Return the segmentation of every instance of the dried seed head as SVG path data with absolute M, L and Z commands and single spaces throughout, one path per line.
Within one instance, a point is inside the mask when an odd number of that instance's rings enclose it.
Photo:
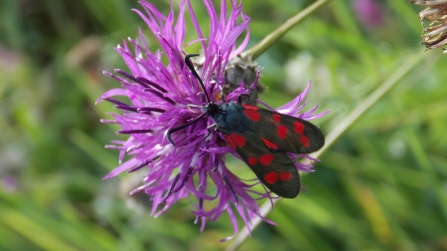
M 223 88 L 223 94 L 226 96 L 240 86 L 242 81 L 243 81 L 245 88 L 249 88 L 255 82 L 257 78 L 257 69 L 258 67 L 256 63 L 252 63 L 251 56 L 241 57 L 238 56 L 231 59 L 227 64 L 225 71 L 225 84 Z M 263 93 L 264 88 L 258 81 L 255 87 L 250 90 L 250 95 L 247 101 L 244 102 L 255 105 L 259 93 Z
M 422 25 L 423 29 L 422 39 L 421 44 L 425 45 L 427 49 L 434 49 L 439 48 L 447 44 L 447 0 L 411 0 L 410 3 L 426 7 L 426 8 L 419 13 L 420 21 Z M 446 51 L 443 53 L 447 53 Z
M 243 100 L 244 103 L 247 103 L 252 105 L 256 105 L 256 100 L 258 97 L 258 95 L 264 91 L 264 87 L 260 83 L 257 76 L 258 72 L 258 67 L 257 63 L 253 63 L 251 59 L 251 55 L 245 56 L 243 57 L 239 55 L 238 56 L 231 58 L 227 63 L 225 67 L 224 78 L 224 83 L 221 87 L 223 97 L 226 98 L 229 94 L 235 90 L 240 87 L 242 82 L 244 83 L 244 88 L 249 90 L 250 94 L 249 98 Z M 203 55 L 200 55 L 199 57 L 191 59 L 196 69 L 199 74 L 202 70 L 203 62 L 204 60 Z M 251 86 L 257 81 L 254 87 Z

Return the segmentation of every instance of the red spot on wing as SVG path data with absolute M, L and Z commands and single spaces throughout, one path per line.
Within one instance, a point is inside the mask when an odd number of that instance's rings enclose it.
M 268 166 L 271 162 L 272 160 L 273 162 L 274 156 L 271 154 L 266 154 L 262 155 L 259 159 L 261 164 L 265 165 L 263 166 Z
M 229 135 L 224 135 L 225 138 L 230 145 L 233 149 L 236 149 L 236 145 L 233 141 Z
M 275 113 L 274 115 L 273 113 L 273 117 L 274 121 L 279 122 L 281 121 L 281 116 L 280 115 Z
M 261 109 L 259 107 L 251 105 L 246 104 L 242 104 L 243 107 L 247 109 L 257 110 Z
M 305 128 L 304 124 L 298 121 L 295 121 L 294 124 L 294 131 L 298 134 L 300 135 L 303 134 Z
M 260 117 L 261 117 L 260 113 L 256 110 L 252 109 L 245 109 L 244 111 L 245 115 L 255 122 L 259 121 Z
M 252 157 L 249 157 L 247 160 L 248 164 L 252 166 L 254 166 L 257 162 L 256 158 Z
M 244 146 L 246 142 L 246 138 L 245 137 L 235 133 L 230 133 L 230 136 L 232 140 L 235 144 L 236 145 L 239 147 L 243 147 Z
M 310 145 L 310 143 L 308 137 L 304 135 L 301 135 L 300 138 L 300 140 L 303 146 L 305 147 L 309 147 Z
M 276 150 L 280 149 L 280 147 L 272 142 L 264 138 L 262 138 L 263 141 L 267 147 L 268 148 L 271 150 Z
M 269 184 L 273 184 L 276 183 L 276 182 L 278 178 L 278 174 L 276 172 L 272 171 L 268 173 L 264 176 L 265 181 Z
M 287 127 L 283 125 L 279 125 L 277 129 L 278 136 L 282 139 L 285 139 L 288 131 L 288 128 Z
M 292 173 L 288 172 L 281 172 L 279 176 L 279 177 L 282 181 L 286 181 L 292 179 Z

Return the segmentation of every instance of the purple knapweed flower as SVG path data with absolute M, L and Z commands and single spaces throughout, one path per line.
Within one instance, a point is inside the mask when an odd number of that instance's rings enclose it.
M 130 193 L 144 191 L 152 202 L 152 215 L 157 217 L 171 207 L 177 200 L 188 197 L 195 209 L 196 221 L 201 220 L 201 231 L 205 227 L 206 219 L 213 221 L 225 212 L 229 215 L 236 234 L 238 230 L 236 211 L 248 227 L 254 217 L 261 217 L 257 200 L 261 198 L 273 198 L 269 191 L 259 192 L 252 189 L 254 185 L 260 183 L 257 179 L 249 184 L 239 179 L 225 165 L 225 154 L 229 153 L 238 156 L 218 132 L 208 129 L 214 122 L 211 118 L 204 117 L 192 125 L 172 134 L 175 146 L 170 143 L 166 136 L 167 131 L 188 123 L 204 113 L 203 106 L 207 101 L 197 80 L 185 64 L 184 58 L 188 54 L 184 48 L 193 43 L 199 43 L 202 48 L 201 56 L 195 60 L 196 67 L 212 102 L 221 103 L 221 89 L 225 84 L 225 71 L 228 63 L 243 51 L 248 42 L 250 18 L 242 12 L 242 2 L 229 1 L 230 7 L 227 11 L 227 1 L 221 1 L 219 17 L 211 0 L 203 0 L 210 19 L 209 31 L 207 37 L 196 19 L 190 0 L 180 0 L 178 13 L 175 17 L 173 3 L 170 12 L 166 17 L 151 4 L 145 1 L 139 1 L 146 13 L 134 9 L 146 23 L 159 42 L 162 49 L 152 53 L 147 45 L 141 30 L 139 40 L 129 40 L 134 52 L 126 42 L 116 48 L 126 62 L 130 72 L 115 70 L 118 75 L 106 72 L 105 74 L 121 82 L 122 87 L 108 91 L 101 96 L 98 101 L 106 100 L 115 104 L 115 107 L 122 111 L 118 114 L 111 114 L 114 120 L 101 120 L 105 123 L 119 124 L 122 129 L 118 133 L 130 135 L 126 141 L 114 141 L 114 145 L 106 146 L 120 151 L 120 163 L 126 155 L 130 158 L 103 178 L 110 178 L 122 172 L 147 171 L 142 185 Z M 297 113 L 305 106 L 301 103 L 310 87 L 310 83 L 301 95 L 275 111 L 308 120 L 322 116 L 324 114 L 313 114 L 316 108 L 304 113 Z M 226 102 L 235 101 L 240 94 L 248 94 L 256 88 L 260 71 L 258 66 L 254 83 L 247 89 L 242 81 L 240 86 L 225 96 Z M 184 41 L 186 30 L 185 10 L 187 9 L 198 38 L 189 42 Z M 306 165 L 296 162 L 297 169 L 304 171 L 311 171 L 312 165 Z M 241 44 L 237 48 L 235 40 L 245 32 L 245 36 Z M 130 101 L 124 102 L 111 97 L 124 96 Z M 308 155 L 296 155 L 293 157 L 308 158 L 313 161 Z

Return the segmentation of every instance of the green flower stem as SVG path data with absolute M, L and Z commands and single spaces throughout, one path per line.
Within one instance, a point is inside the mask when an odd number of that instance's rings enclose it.
M 261 55 L 274 44 L 280 39 L 294 26 L 302 21 L 321 7 L 332 0 L 319 0 L 314 3 L 291 18 L 287 20 L 284 24 L 268 35 L 256 45 L 246 51 L 242 53 L 242 56 L 248 55 L 252 55 L 252 58 L 255 59 Z
M 420 63 L 426 58 L 427 53 L 420 53 L 417 57 L 410 58 L 403 64 L 381 85 L 367 97 L 365 98 L 363 102 L 359 105 L 327 135 L 325 145 L 321 150 L 311 155 L 312 157 L 317 158 L 322 154 L 339 138 L 363 115 L 401 80 L 418 65 L 424 65 Z M 234 242 L 228 247 L 228 251 L 236 250 L 239 245 L 249 236 L 249 232 L 246 226 L 245 226 L 234 240 Z M 272 209 L 270 200 L 260 207 L 261 216 L 265 217 Z M 261 221 L 260 216 L 252 220 L 251 230 L 253 231 Z M 273 204 L 276 204 L 280 199 L 273 200 Z
M 424 59 L 425 59 L 427 54 L 420 53 L 418 56 L 408 60 L 399 68 L 381 85 L 372 93 L 367 97 L 365 98 L 363 102 L 359 104 L 355 110 L 353 111 L 343 120 L 330 132 L 326 138 L 325 146 L 319 151 L 310 156 L 317 158 L 328 148 L 350 127 L 367 111 L 380 99 L 394 86 L 404 77 L 412 70 Z

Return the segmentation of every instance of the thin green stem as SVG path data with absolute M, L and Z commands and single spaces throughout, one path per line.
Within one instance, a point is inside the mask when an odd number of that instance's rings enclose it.
M 317 158 L 327 150 L 338 139 L 364 114 L 386 94 L 401 80 L 426 58 L 427 53 L 421 53 L 414 57 L 409 59 L 403 64 L 381 85 L 375 90 L 343 120 L 330 132 L 326 138 L 326 144 L 321 150 L 311 155 L 312 157 Z M 250 234 L 247 227 L 244 227 L 227 250 L 230 251 L 236 250 L 238 247 Z M 272 209 L 270 201 L 262 205 L 260 209 L 261 216 L 265 217 Z M 260 216 L 252 220 L 251 230 L 253 231 L 261 221 Z M 275 199 L 272 204 L 276 204 L 280 199 Z
M 301 11 L 291 18 L 287 20 L 284 24 L 279 27 L 274 31 L 268 35 L 256 45 L 241 54 L 244 56 L 247 55 L 252 55 L 252 58 L 255 59 L 261 55 L 274 44 L 280 39 L 294 26 L 302 21 L 321 7 L 332 0 L 318 0 L 309 6 L 305 9 Z
M 312 157 L 318 157 L 328 148 L 350 127 L 368 110 L 380 99 L 397 83 L 422 61 L 424 58 L 425 60 L 427 54 L 420 53 L 418 56 L 408 60 L 399 68 L 381 85 L 373 92 L 369 96 L 364 99 L 365 100 L 343 120 L 331 131 L 326 138 L 326 142 L 324 147 L 319 151 L 313 154 L 312 153 Z

